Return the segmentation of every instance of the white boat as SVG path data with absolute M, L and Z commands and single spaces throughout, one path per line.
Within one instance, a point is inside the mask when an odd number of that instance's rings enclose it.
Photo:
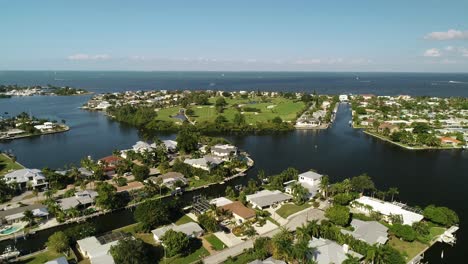
M 18 257 L 20 254 L 20 253 L 15 247 L 7 246 L 4 251 L 3 254 L 0 255 L 0 260 L 7 260 Z

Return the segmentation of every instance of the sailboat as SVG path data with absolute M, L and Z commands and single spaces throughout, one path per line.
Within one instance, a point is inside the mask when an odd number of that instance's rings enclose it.
M 443 259 L 444 255 L 444 251 L 442 251 L 441 254 L 441 259 Z

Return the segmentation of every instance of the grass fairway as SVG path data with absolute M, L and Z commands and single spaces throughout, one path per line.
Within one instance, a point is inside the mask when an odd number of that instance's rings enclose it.
M 11 159 L 4 154 L 0 154 L 0 176 L 7 174 L 8 172 L 24 168 L 24 167 L 17 163 L 12 161 Z
M 205 236 L 205 238 L 211 245 L 213 249 L 217 251 L 222 250 L 227 247 L 225 245 L 221 240 L 219 240 L 214 234 L 210 234 L 210 235 Z
M 174 116 L 178 114 L 181 107 L 177 106 L 178 107 L 173 107 L 161 109 L 157 112 L 158 114 L 157 119 L 160 120 L 172 122 L 181 122 L 181 120 L 176 118 L 172 118 L 171 116 Z
M 254 124 L 258 122 L 265 122 L 271 120 L 277 116 L 281 117 L 284 121 L 294 121 L 297 117 L 297 113 L 301 112 L 306 105 L 301 101 L 292 100 L 279 97 L 277 98 L 270 98 L 268 102 L 263 102 L 259 96 L 254 98 L 244 99 L 236 99 L 224 98 L 228 104 L 224 109 L 223 113 L 219 114 L 214 106 L 215 102 L 217 98 L 211 98 L 210 101 L 211 105 L 193 106 L 190 108 L 194 111 L 194 115 L 189 118 L 193 121 L 202 122 L 206 121 L 211 122 L 219 115 L 225 116 L 229 121 L 233 121 L 235 115 L 239 111 L 233 106 L 240 105 L 242 109 L 246 107 L 258 109 L 258 113 L 252 112 L 242 111 L 246 119 L 246 124 Z
M 291 215 L 295 213 L 303 210 L 312 206 L 311 205 L 310 203 L 305 203 L 302 205 L 296 205 L 292 203 L 288 203 L 290 204 L 285 204 L 280 207 L 276 212 L 277 214 L 283 218 L 286 218 Z
M 404 255 L 406 256 L 406 260 L 410 260 L 420 253 L 423 249 L 429 246 L 418 241 L 408 242 L 399 239 L 392 235 L 389 241 L 388 244 L 393 247 Z

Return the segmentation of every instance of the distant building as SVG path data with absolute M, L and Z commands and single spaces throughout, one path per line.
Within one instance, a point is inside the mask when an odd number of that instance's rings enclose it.
M 34 189 L 43 189 L 47 187 L 48 183 L 45 177 L 40 170 L 36 169 L 21 169 L 12 172 L 5 175 L 4 178 L 7 183 L 17 183 L 19 189 L 25 189 L 29 186 Z
M 355 238 L 363 241 L 371 245 L 378 244 L 385 244 L 388 239 L 388 228 L 380 223 L 376 221 L 364 221 L 356 219 L 352 219 L 351 225 L 355 230 L 351 231 L 343 229 L 340 231 L 345 234 L 350 234 Z
M 161 242 L 161 239 L 167 231 L 172 230 L 177 232 L 181 232 L 185 234 L 189 237 L 197 237 L 201 236 L 204 232 L 203 230 L 197 223 L 193 222 L 190 222 L 185 224 L 179 225 L 171 224 L 173 225 L 164 226 L 151 231 L 156 242 Z
M 339 95 L 339 100 L 342 102 L 348 102 L 349 100 L 348 95 L 342 94 L 344 95 Z
M 163 143 L 165 147 L 168 152 L 175 152 L 177 149 L 177 141 L 171 140 L 163 140 L 162 143 Z
M 146 180 L 148 180 L 154 182 L 152 183 L 157 183 L 157 182 L 160 178 L 162 181 L 162 185 L 163 185 L 169 188 L 173 188 L 176 184 L 178 181 L 182 186 L 188 185 L 188 181 L 184 176 L 184 175 L 178 172 L 169 172 L 164 174 L 157 177 L 151 177 Z

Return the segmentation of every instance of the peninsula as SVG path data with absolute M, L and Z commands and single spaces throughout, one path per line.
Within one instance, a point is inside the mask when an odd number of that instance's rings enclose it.
M 63 87 L 59 87 L 51 85 L 43 86 L 35 85 L 37 86 L 29 86 L 7 85 L 0 85 L 0 98 L 9 98 L 15 96 L 23 96 L 46 95 L 69 96 L 77 95 L 81 95 L 90 94 L 92 93 L 84 89 L 72 88 L 67 86 Z
M 4 116 L 0 116 L 0 140 L 10 140 L 41 135 L 59 133 L 68 131 L 70 128 L 65 124 L 66 120 L 62 120 L 60 124 L 56 120 L 40 119 L 23 112 L 18 115 L 14 117 L 8 117 L 8 113 L 5 113 Z
M 139 92 L 128 91 L 123 93 L 102 94 L 96 95 L 82 107 L 91 110 L 102 110 L 117 121 L 127 123 L 146 130 L 155 131 L 177 131 L 182 124 L 190 124 L 203 133 L 229 132 L 238 133 L 258 132 L 263 133 L 292 130 L 296 128 L 326 128 L 332 122 L 338 100 L 338 96 L 332 96 L 302 93 L 280 92 L 242 91 L 233 92 L 213 91 L 209 90 L 203 91 L 170 91 L 162 90 Z

